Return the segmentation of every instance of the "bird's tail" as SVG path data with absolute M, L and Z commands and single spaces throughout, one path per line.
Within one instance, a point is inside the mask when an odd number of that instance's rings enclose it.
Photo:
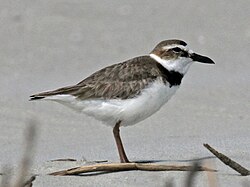
M 31 101 L 34 100 L 39 100 L 44 98 L 46 97 L 42 96 L 31 95 L 29 100 Z
M 30 96 L 30 101 L 34 100 L 38 100 L 43 99 L 50 96 L 61 95 L 67 94 L 71 95 L 75 95 L 74 94 L 80 86 L 67 86 L 69 87 L 65 87 L 57 89 L 56 90 L 43 92 L 36 94 Z

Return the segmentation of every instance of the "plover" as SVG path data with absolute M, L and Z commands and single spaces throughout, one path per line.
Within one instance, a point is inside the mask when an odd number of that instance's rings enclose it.
M 177 39 L 161 41 L 148 55 L 136 57 L 129 60 L 106 67 L 94 73 L 74 86 L 69 86 L 50 91 L 40 93 L 30 96 L 30 100 L 48 100 L 55 101 L 80 112 L 84 113 L 97 119 L 112 127 L 115 140 L 121 162 L 129 162 L 124 149 L 120 136 L 119 127 L 133 125 L 147 118 L 159 110 L 174 94 L 179 87 L 184 76 L 193 62 L 198 62 L 210 64 L 214 64 L 214 61 L 207 57 L 197 54 L 190 50 L 185 42 Z

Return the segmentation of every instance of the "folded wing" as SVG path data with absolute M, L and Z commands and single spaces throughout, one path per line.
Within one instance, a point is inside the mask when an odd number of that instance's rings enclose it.
M 42 99 L 49 96 L 60 95 L 71 95 L 83 100 L 88 99 L 126 99 L 134 97 L 139 94 L 140 94 L 141 90 L 147 86 L 155 80 L 161 73 L 157 67 L 157 63 L 151 57 L 147 56 L 140 56 L 142 57 L 137 57 L 122 63 L 112 65 L 98 71 L 93 74 L 77 84 L 76 85 L 60 88 L 52 91 L 44 92 L 30 96 L 32 100 Z

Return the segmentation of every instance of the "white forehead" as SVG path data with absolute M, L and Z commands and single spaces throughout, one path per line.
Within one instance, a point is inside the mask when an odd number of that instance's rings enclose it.
M 189 47 L 187 46 L 180 45 L 176 44 L 172 44 L 172 45 L 163 46 L 162 48 L 165 50 L 171 49 L 177 47 L 186 51 L 189 51 Z

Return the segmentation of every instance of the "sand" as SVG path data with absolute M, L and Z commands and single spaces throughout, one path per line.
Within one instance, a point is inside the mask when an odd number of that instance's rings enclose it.
M 249 186 L 250 178 L 241 176 L 220 162 L 203 147 L 203 142 L 209 144 L 246 167 L 250 169 L 250 72 L 249 52 L 250 46 L 249 1 L 241 0 L 234 3 L 225 0 L 217 1 L 157 1 L 93 1 L 67 0 L 14 1 L 2 0 L 0 4 L 0 105 L 0 166 L 10 165 L 16 168 L 21 158 L 25 140 L 23 136 L 29 119 L 36 119 L 38 133 L 32 173 L 39 174 L 34 183 L 34 187 L 55 186 L 163 186 L 171 180 L 176 186 L 183 186 L 187 172 L 156 172 L 134 171 L 88 176 L 55 177 L 45 175 L 53 171 L 85 164 L 85 159 L 89 162 L 97 160 L 119 161 L 112 134 L 112 129 L 91 118 L 73 111 L 59 104 L 50 102 L 28 102 L 28 95 L 76 83 L 100 68 L 137 56 L 147 54 L 159 41 L 172 38 L 184 39 L 195 52 L 210 56 L 217 65 L 194 64 L 184 78 L 182 86 L 177 93 L 159 112 L 137 125 L 120 129 L 128 156 L 132 161 L 145 160 L 160 160 L 165 163 L 191 164 L 194 159 L 207 159 L 217 170 L 217 181 L 220 186 Z M 200 172 L 196 178 L 194 186 L 208 186 L 206 172 Z M 78 162 L 52 162 L 48 161 L 56 158 L 75 158 Z

